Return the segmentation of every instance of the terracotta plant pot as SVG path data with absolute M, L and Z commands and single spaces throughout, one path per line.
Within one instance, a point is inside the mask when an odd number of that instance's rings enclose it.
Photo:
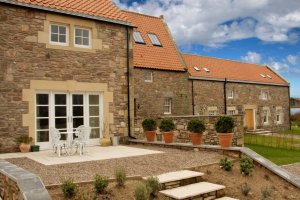
M 232 144 L 233 133 L 218 133 L 219 141 L 221 147 L 230 147 Z
M 174 136 L 174 132 L 172 131 L 168 132 L 163 132 L 164 139 L 165 143 L 172 143 L 173 141 Z
M 19 146 L 21 152 L 24 153 L 28 153 L 30 150 L 30 144 L 23 143 L 22 142 Z
M 148 142 L 153 142 L 155 139 L 156 132 L 154 131 L 145 131 L 145 135 Z
M 190 138 L 192 142 L 193 145 L 201 145 L 202 141 L 202 135 L 204 134 L 200 133 L 190 133 Z

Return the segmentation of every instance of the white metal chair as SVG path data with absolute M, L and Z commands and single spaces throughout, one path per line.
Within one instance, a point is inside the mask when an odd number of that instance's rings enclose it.
M 90 137 L 91 131 L 91 127 L 87 127 L 82 125 L 75 129 L 75 134 L 77 137 L 77 138 L 73 140 L 75 146 L 77 147 L 76 152 L 77 152 L 79 148 L 79 153 L 81 156 L 84 152 L 86 146 Z
M 64 147 L 66 154 L 68 154 L 66 147 L 67 147 L 67 143 L 68 142 L 59 140 L 61 139 L 61 136 L 60 131 L 53 127 L 50 127 L 50 131 L 52 143 L 52 146 L 54 150 L 54 153 L 57 153 L 59 158 L 61 156 L 61 152 Z

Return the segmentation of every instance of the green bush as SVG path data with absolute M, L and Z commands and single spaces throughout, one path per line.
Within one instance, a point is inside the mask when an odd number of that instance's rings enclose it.
M 149 193 L 154 196 L 157 196 L 158 191 L 161 189 L 161 184 L 159 183 L 159 179 L 156 177 L 150 176 L 152 177 L 148 177 L 146 180 L 146 185 L 149 190 Z
M 240 167 L 241 173 L 247 176 L 249 176 L 251 174 L 253 167 L 253 160 L 251 158 L 247 157 L 242 157 L 240 163 Z
M 115 169 L 115 178 L 118 186 L 123 187 L 125 185 L 126 177 L 126 172 L 125 168 L 122 167 L 120 168 Z
M 24 143 L 27 144 L 31 143 L 33 140 L 33 138 L 28 136 L 29 135 L 22 135 L 18 137 L 17 136 L 17 140 L 16 138 L 18 144 Z
M 247 183 L 243 183 L 241 186 L 241 190 L 244 196 L 248 196 L 248 195 L 251 190 L 251 186 Z
M 155 131 L 157 129 L 157 125 L 155 120 L 151 119 L 144 119 L 142 123 L 143 130 L 146 131 Z
M 218 133 L 232 133 L 235 126 L 234 119 L 232 117 L 228 116 L 221 116 L 217 121 L 215 125 L 215 128 Z
M 175 130 L 175 125 L 172 119 L 171 119 L 165 118 L 167 119 L 162 119 L 159 127 L 161 131 L 166 132 L 170 131 Z
M 109 183 L 108 180 L 108 178 L 106 177 L 101 176 L 97 174 L 96 174 L 94 178 L 94 187 L 97 194 L 99 194 L 103 192 L 107 187 Z
M 195 133 L 203 133 L 206 129 L 205 125 L 203 121 L 199 119 L 191 119 L 188 123 L 187 127 L 188 131 Z
M 222 158 L 221 158 L 219 163 L 221 167 L 222 168 L 226 171 L 231 171 L 233 164 L 231 160 L 230 160 L 226 157 Z
M 61 187 L 63 194 L 65 198 L 71 198 L 75 196 L 76 191 L 76 187 L 75 183 L 74 183 L 72 178 L 67 178 L 69 179 L 65 179 L 62 184 Z
M 136 200 L 148 200 L 149 198 L 149 192 L 147 186 L 143 183 L 141 183 L 137 185 L 135 189 L 134 194 Z

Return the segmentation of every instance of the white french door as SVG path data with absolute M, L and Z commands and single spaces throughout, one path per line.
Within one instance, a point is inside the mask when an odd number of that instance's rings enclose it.
M 75 93 L 53 92 L 38 92 L 36 95 L 36 143 L 40 145 L 42 150 L 43 149 L 51 148 L 51 137 L 49 131 L 50 127 L 54 127 L 63 132 L 70 132 L 75 130 L 79 125 L 90 126 L 92 129 L 89 144 L 91 145 L 95 145 L 99 144 L 99 138 L 102 137 L 101 128 L 103 120 L 103 99 L 101 94 L 93 93 Z

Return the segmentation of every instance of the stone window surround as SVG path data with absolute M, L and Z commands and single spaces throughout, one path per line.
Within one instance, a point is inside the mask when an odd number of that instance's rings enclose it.
M 53 49 L 57 49 L 75 51 L 89 52 L 96 53 L 96 50 L 101 50 L 103 49 L 103 45 L 102 40 L 97 38 L 98 34 L 97 33 L 96 21 L 72 17 L 53 14 L 49 12 L 46 16 L 46 20 L 44 20 L 44 30 L 42 31 L 38 31 L 38 43 L 46 44 L 46 48 Z M 90 41 L 91 47 L 89 48 L 79 48 L 75 46 L 75 42 L 69 42 L 69 45 L 55 45 L 50 43 L 50 24 L 58 24 L 67 25 L 69 30 L 69 35 L 68 40 L 71 41 L 75 41 L 74 27 L 81 27 L 92 30 L 91 31 L 91 37 Z
M 269 92 L 264 90 L 261 91 L 260 99 L 263 100 L 268 100 L 269 98 Z
M 231 107 L 227 107 L 227 113 L 230 115 L 234 115 L 238 114 L 238 111 L 236 106 L 229 106 Z M 230 114 L 230 112 L 232 112 L 233 110 L 234 114 Z
M 283 122 L 283 110 L 281 106 L 277 106 L 276 108 L 275 119 L 276 124 L 282 124 Z M 278 122 L 277 117 L 279 117 L 279 121 Z
M 218 115 L 217 114 L 218 108 L 216 107 L 218 106 L 208 106 L 207 109 L 207 115 L 212 116 Z
M 113 102 L 113 92 L 108 92 L 108 85 L 105 83 L 92 83 L 78 82 L 73 80 L 63 81 L 55 81 L 35 80 L 31 80 L 30 85 L 30 89 L 23 89 L 22 94 L 22 100 L 28 102 L 29 106 L 27 114 L 23 114 L 23 126 L 28 127 L 29 129 L 29 136 L 33 138 L 36 142 L 35 129 L 35 103 L 36 91 L 40 90 L 49 91 L 57 91 L 80 92 L 103 92 L 103 102 L 104 102 L 103 106 L 104 120 L 103 118 L 104 127 L 109 127 L 109 125 L 114 123 L 114 113 L 109 111 L 109 104 Z M 109 129 L 104 129 L 103 136 L 109 136 Z
M 263 125 L 269 125 L 270 120 L 269 119 L 270 115 L 270 111 L 269 107 L 263 107 L 262 112 Z M 266 122 L 264 119 L 266 116 Z
M 49 28 L 50 32 L 49 37 L 49 43 L 55 45 L 69 46 L 69 26 L 66 24 L 55 23 L 51 23 Z M 52 25 L 60 26 L 64 26 L 66 29 L 66 42 L 55 42 L 51 40 L 52 32 Z M 59 38 L 59 29 L 58 31 L 58 40 Z
M 228 90 L 227 95 L 228 95 L 227 98 L 230 99 L 234 99 L 234 90 Z
M 149 83 L 153 82 L 153 71 L 145 70 L 144 73 L 144 80 L 145 82 L 149 82 Z

